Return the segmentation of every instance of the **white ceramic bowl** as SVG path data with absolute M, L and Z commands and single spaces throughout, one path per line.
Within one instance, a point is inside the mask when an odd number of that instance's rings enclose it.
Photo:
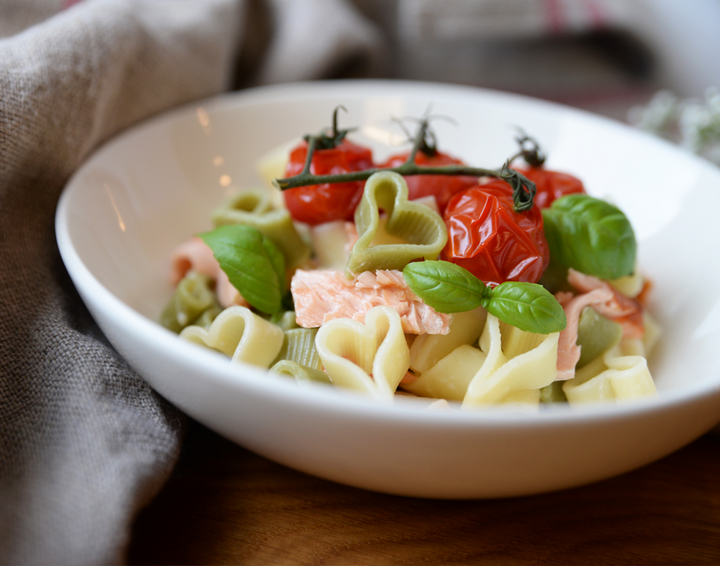
M 443 498 L 506 497 L 560 489 L 600 480 L 642 466 L 685 445 L 720 422 L 720 294 L 716 291 L 720 275 L 715 246 L 720 239 L 720 172 L 715 167 L 668 144 L 608 120 L 545 102 L 478 89 L 432 84 L 364 81 L 298 84 L 251 90 L 201 102 L 152 120 L 129 131 L 104 146 L 71 178 L 57 210 L 57 238 L 64 262 L 83 299 L 112 344 L 157 391 L 194 418 L 237 443 L 285 465 L 338 482 L 394 494 Z M 651 365 L 660 395 L 655 399 L 619 406 L 560 407 L 532 414 L 503 409 L 431 411 L 414 401 L 401 399 L 393 406 L 378 405 L 356 394 L 322 386 L 305 387 L 253 367 L 232 364 L 222 356 L 183 341 L 154 322 L 172 292 L 167 280 L 170 249 L 196 232 L 210 227 L 210 212 L 233 189 L 258 183 L 255 162 L 269 148 L 329 125 L 332 110 L 340 103 L 349 111 L 340 114 L 341 126 L 362 126 L 357 136 L 387 154 L 389 135 L 400 132 L 389 117 L 421 116 L 431 104 L 433 113 L 454 118 L 456 126 L 441 120 L 434 123 L 442 148 L 477 166 L 498 168 L 515 149 L 515 125 L 537 138 L 549 154 L 548 166 L 581 176 L 591 194 L 610 198 L 628 214 L 637 233 L 641 266 L 655 283 L 652 309 L 666 330 Z

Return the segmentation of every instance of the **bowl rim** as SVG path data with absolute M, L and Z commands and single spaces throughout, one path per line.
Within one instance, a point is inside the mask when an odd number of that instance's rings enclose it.
M 72 175 L 63 190 L 58 202 L 55 215 L 56 238 L 61 257 L 74 283 L 83 295 L 91 295 L 103 306 L 105 314 L 121 327 L 131 329 L 151 342 L 164 353 L 171 355 L 189 366 L 202 367 L 211 381 L 218 381 L 237 388 L 249 388 L 256 394 L 273 396 L 279 401 L 305 404 L 308 409 L 377 420 L 405 422 L 423 426 L 474 427 L 500 427 L 554 426 L 572 421 L 592 422 L 611 421 L 632 418 L 699 401 L 707 396 L 720 396 L 720 376 L 713 376 L 677 389 L 659 393 L 658 397 L 622 403 L 590 403 L 579 408 L 566 405 L 553 405 L 530 411 L 505 407 L 490 406 L 477 410 L 427 410 L 427 402 L 400 398 L 394 403 L 379 403 L 352 392 L 320 385 L 302 386 L 284 377 L 271 374 L 266 370 L 246 364 L 233 362 L 223 356 L 193 344 L 180 343 L 176 335 L 135 310 L 107 289 L 95 276 L 81 258 L 72 242 L 68 223 L 71 201 L 78 186 L 77 180 L 87 167 L 123 140 L 165 123 L 184 118 L 199 106 L 214 111 L 260 102 L 276 102 L 291 98 L 295 100 L 314 99 L 321 94 L 334 94 L 351 89 L 357 94 L 358 88 L 367 91 L 364 95 L 382 96 L 381 91 L 400 88 L 422 91 L 434 90 L 474 97 L 478 95 L 544 107 L 598 121 L 609 127 L 620 127 L 646 137 L 650 141 L 672 147 L 674 151 L 683 151 L 671 143 L 634 129 L 623 123 L 579 109 L 523 95 L 463 85 L 417 81 L 378 79 L 347 79 L 349 80 L 299 82 L 265 86 L 227 93 L 189 103 L 139 122 L 110 139 L 94 150 Z M 687 152 L 687 158 L 695 160 L 704 167 L 711 167 L 710 163 Z

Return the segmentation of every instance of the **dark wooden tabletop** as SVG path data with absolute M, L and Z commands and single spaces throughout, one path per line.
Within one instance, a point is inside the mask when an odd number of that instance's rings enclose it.
M 325 481 L 281 466 L 235 445 L 193 422 L 190 427 L 178 466 L 160 495 L 140 514 L 134 526 L 128 558 L 129 564 L 369 564 L 595 564 L 599 565 L 636 564 L 720 565 L 720 435 L 710 433 L 674 454 L 634 472 L 588 486 L 543 495 L 501 500 L 450 501 L 417 499 L 378 494 Z

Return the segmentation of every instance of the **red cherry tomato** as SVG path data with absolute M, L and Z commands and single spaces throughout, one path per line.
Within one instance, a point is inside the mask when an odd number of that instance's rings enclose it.
M 441 214 L 445 209 L 448 202 L 456 193 L 477 185 L 478 181 L 476 177 L 464 176 L 424 175 L 405 176 L 408 187 L 410 201 L 411 200 L 431 195 L 435 196 Z M 416 155 L 415 163 L 421 166 L 465 165 L 462 161 L 437 151 L 432 157 L 420 151 Z M 383 164 L 378 167 L 384 168 L 401 166 L 406 160 L 409 154 L 404 154 L 391 157 Z
M 537 206 L 526 212 L 515 213 L 511 187 L 503 181 L 494 180 L 455 195 L 449 202 L 444 214 L 444 218 L 448 229 L 448 241 L 441 255 L 443 259 L 462 266 L 488 285 L 495 286 L 507 281 L 538 282 L 550 260 L 549 250 L 543 229 L 542 214 Z
M 553 171 L 540 167 L 518 168 L 514 168 L 536 184 L 537 191 L 534 201 L 534 205 L 542 209 L 549 207 L 553 201 L 567 194 L 579 193 L 584 194 L 585 192 L 583 183 L 577 178 L 569 174 L 560 172 Z
M 313 225 L 336 220 L 352 220 L 355 209 L 362 196 L 365 181 L 305 186 L 286 190 L 284 194 L 286 205 L 294 219 Z M 330 149 L 319 149 L 314 152 L 310 170 L 315 175 L 336 174 L 365 170 L 373 167 L 372 154 L 370 149 L 343 140 L 337 147 Z M 285 172 L 286 177 L 297 175 L 303 170 L 307 153 L 307 143 L 303 142 L 292 151 Z

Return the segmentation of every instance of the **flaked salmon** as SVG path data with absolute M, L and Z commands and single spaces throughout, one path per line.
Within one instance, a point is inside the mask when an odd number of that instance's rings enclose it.
M 612 300 L 613 294 L 609 289 L 599 288 L 577 296 L 570 293 L 561 292 L 556 294 L 556 298 L 563 307 L 567 321 L 566 328 L 560 332 L 558 343 L 557 374 L 556 380 L 565 380 L 572 379 L 575 375 L 575 368 L 581 356 L 581 347 L 577 345 L 579 320 L 583 309 L 588 306 L 594 307 Z
M 436 311 L 426 304 L 410 290 L 400 271 L 394 270 L 379 270 L 375 272 L 364 272 L 349 280 L 341 270 L 298 270 L 292 278 L 291 287 L 298 324 L 303 327 L 318 327 L 330 320 L 341 318 L 346 318 L 364 322 L 366 313 L 375 306 L 385 305 L 394 309 L 400 316 L 404 332 L 412 334 L 448 334 L 450 316 Z
M 580 294 L 561 292 L 554 295 L 565 311 L 568 326 L 560 333 L 558 345 L 557 380 L 567 380 L 575 377 L 575 368 L 580 358 L 581 349 L 577 344 L 579 318 L 583 309 L 590 306 L 603 316 L 620 324 L 624 338 L 635 338 L 642 339 L 644 333 L 643 306 L 638 300 L 627 297 L 606 282 L 596 277 L 584 274 L 569 268 L 568 281 Z
M 624 338 L 642 339 L 644 335 L 643 307 L 639 300 L 630 298 L 622 294 L 608 283 L 596 277 L 581 273 L 573 269 L 569 269 L 568 282 L 577 290 L 582 293 L 586 293 L 596 289 L 606 289 L 612 293 L 612 298 L 606 302 L 593 305 L 596 311 L 607 318 L 621 324 Z

